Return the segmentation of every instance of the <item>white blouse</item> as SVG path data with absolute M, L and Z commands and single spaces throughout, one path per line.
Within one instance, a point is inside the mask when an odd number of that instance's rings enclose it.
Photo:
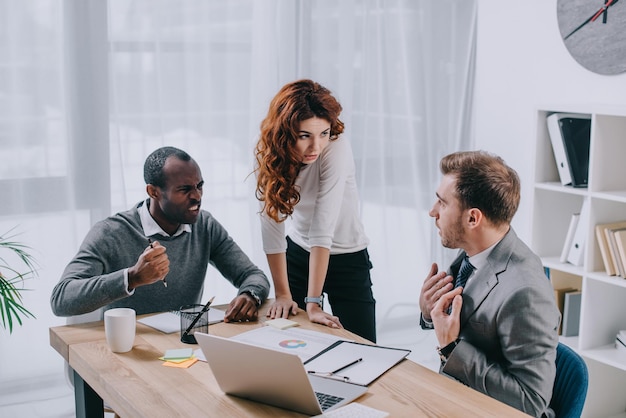
M 285 253 L 287 245 L 284 230 L 295 243 L 309 251 L 314 246 L 330 249 L 330 254 L 341 254 L 357 252 L 367 247 L 369 242 L 360 219 L 360 204 L 356 185 L 354 160 L 350 143 L 345 139 L 341 138 L 329 143 L 316 161 L 302 168 L 296 180 L 296 184 L 300 189 L 301 199 L 295 207 L 292 217 L 283 223 L 276 223 L 264 213 L 261 214 L 261 221 L 263 248 L 266 254 Z

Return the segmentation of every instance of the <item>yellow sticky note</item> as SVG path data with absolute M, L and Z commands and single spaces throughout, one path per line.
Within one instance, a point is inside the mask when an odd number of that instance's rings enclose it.
M 181 349 L 170 349 L 166 351 L 164 356 L 162 357 L 167 360 L 180 359 L 186 359 L 190 358 L 193 354 L 193 350 L 190 348 L 185 348 Z
M 167 359 L 163 357 L 160 357 L 159 360 L 175 363 L 180 363 L 190 360 L 188 359 L 196 358 L 193 356 L 186 358 L 179 358 Z
M 265 321 L 265 324 L 283 330 L 281 329 L 286 329 L 292 327 L 299 326 L 298 322 L 283 318 L 278 318 L 274 319 Z
M 191 366 L 197 362 L 199 360 L 198 359 L 194 357 L 189 359 L 179 363 L 180 362 L 164 361 L 163 366 L 178 368 L 187 368 Z

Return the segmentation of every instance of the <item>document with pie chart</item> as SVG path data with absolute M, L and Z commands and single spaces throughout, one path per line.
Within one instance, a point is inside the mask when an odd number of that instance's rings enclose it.
M 303 362 L 314 356 L 337 342 L 344 339 L 329 334 L 303 329 L 290 328 L 282 330 L 267 326 L 263 326 L 237 335 L 230 338 L 240 341 L 259 346 L 287 352 L 298 355 Z

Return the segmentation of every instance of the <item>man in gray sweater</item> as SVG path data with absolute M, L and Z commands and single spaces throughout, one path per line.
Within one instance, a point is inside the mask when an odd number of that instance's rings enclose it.
M 183 305 L 200 303 L 208 264 L 212 265 L 238 289 L 238 295 L 231 302 L 225 316 L 226 322 L 257 320 L 259 305 L 266 299 L 269 292 L 269 281 L 263 272 L 253 263 L 233 240 L 221 224 L 208 212 L 200 209 L 204 181 L 198 164 L 185 152 L 173 147 L 162 147 L 149 155 L 144 166 L 144 177 L 149 198 L 129 210 L 109 217 L 97 223 L 87 234 L 76 256 L 71 260 L 51 294 L 51 307 L 56 316 L 80 315 L 100 308 L 129 307 L 141 314 L 179 309 Z

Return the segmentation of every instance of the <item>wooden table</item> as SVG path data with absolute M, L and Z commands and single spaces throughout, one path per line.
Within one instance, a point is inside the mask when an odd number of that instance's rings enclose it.
M 54 327 L 50 328 L 50 343 L 64 358 L 75 372 L 76 417 L 103 417 L 103 398 L 122 418 L 157 417 L 197 417 L 208 416 L 231 417 L 267 417 L 304 416 L 297 413 L 224 394 L 219 388 L 208 364 L 200 361 L 187 369 L 164 367 L 159 359 L 167 349 L 194 347 L 180 342 L 179 333 L 165 334 L 139 323 L 133 348 L 129 353 L 113 354 L 107 346 L 102 322 L 89 323 Z M 391 417 L 528 417 L 521 412 L 407 359 L 395 366 L 370 385 L 367 393 L 355 401 L 368 406 L 389 412 Z M 209 330 L 211 334 L 228 337 L 263 326 L 267 303 L 261 309 L 260 322 L 210 325 Z M 309 322 L 306 313 L 302 312 L 291 318 L 299 322 L 302 328 L 323 332 L 362 342 L 367 341 L 345 330 L 336 330 Z

